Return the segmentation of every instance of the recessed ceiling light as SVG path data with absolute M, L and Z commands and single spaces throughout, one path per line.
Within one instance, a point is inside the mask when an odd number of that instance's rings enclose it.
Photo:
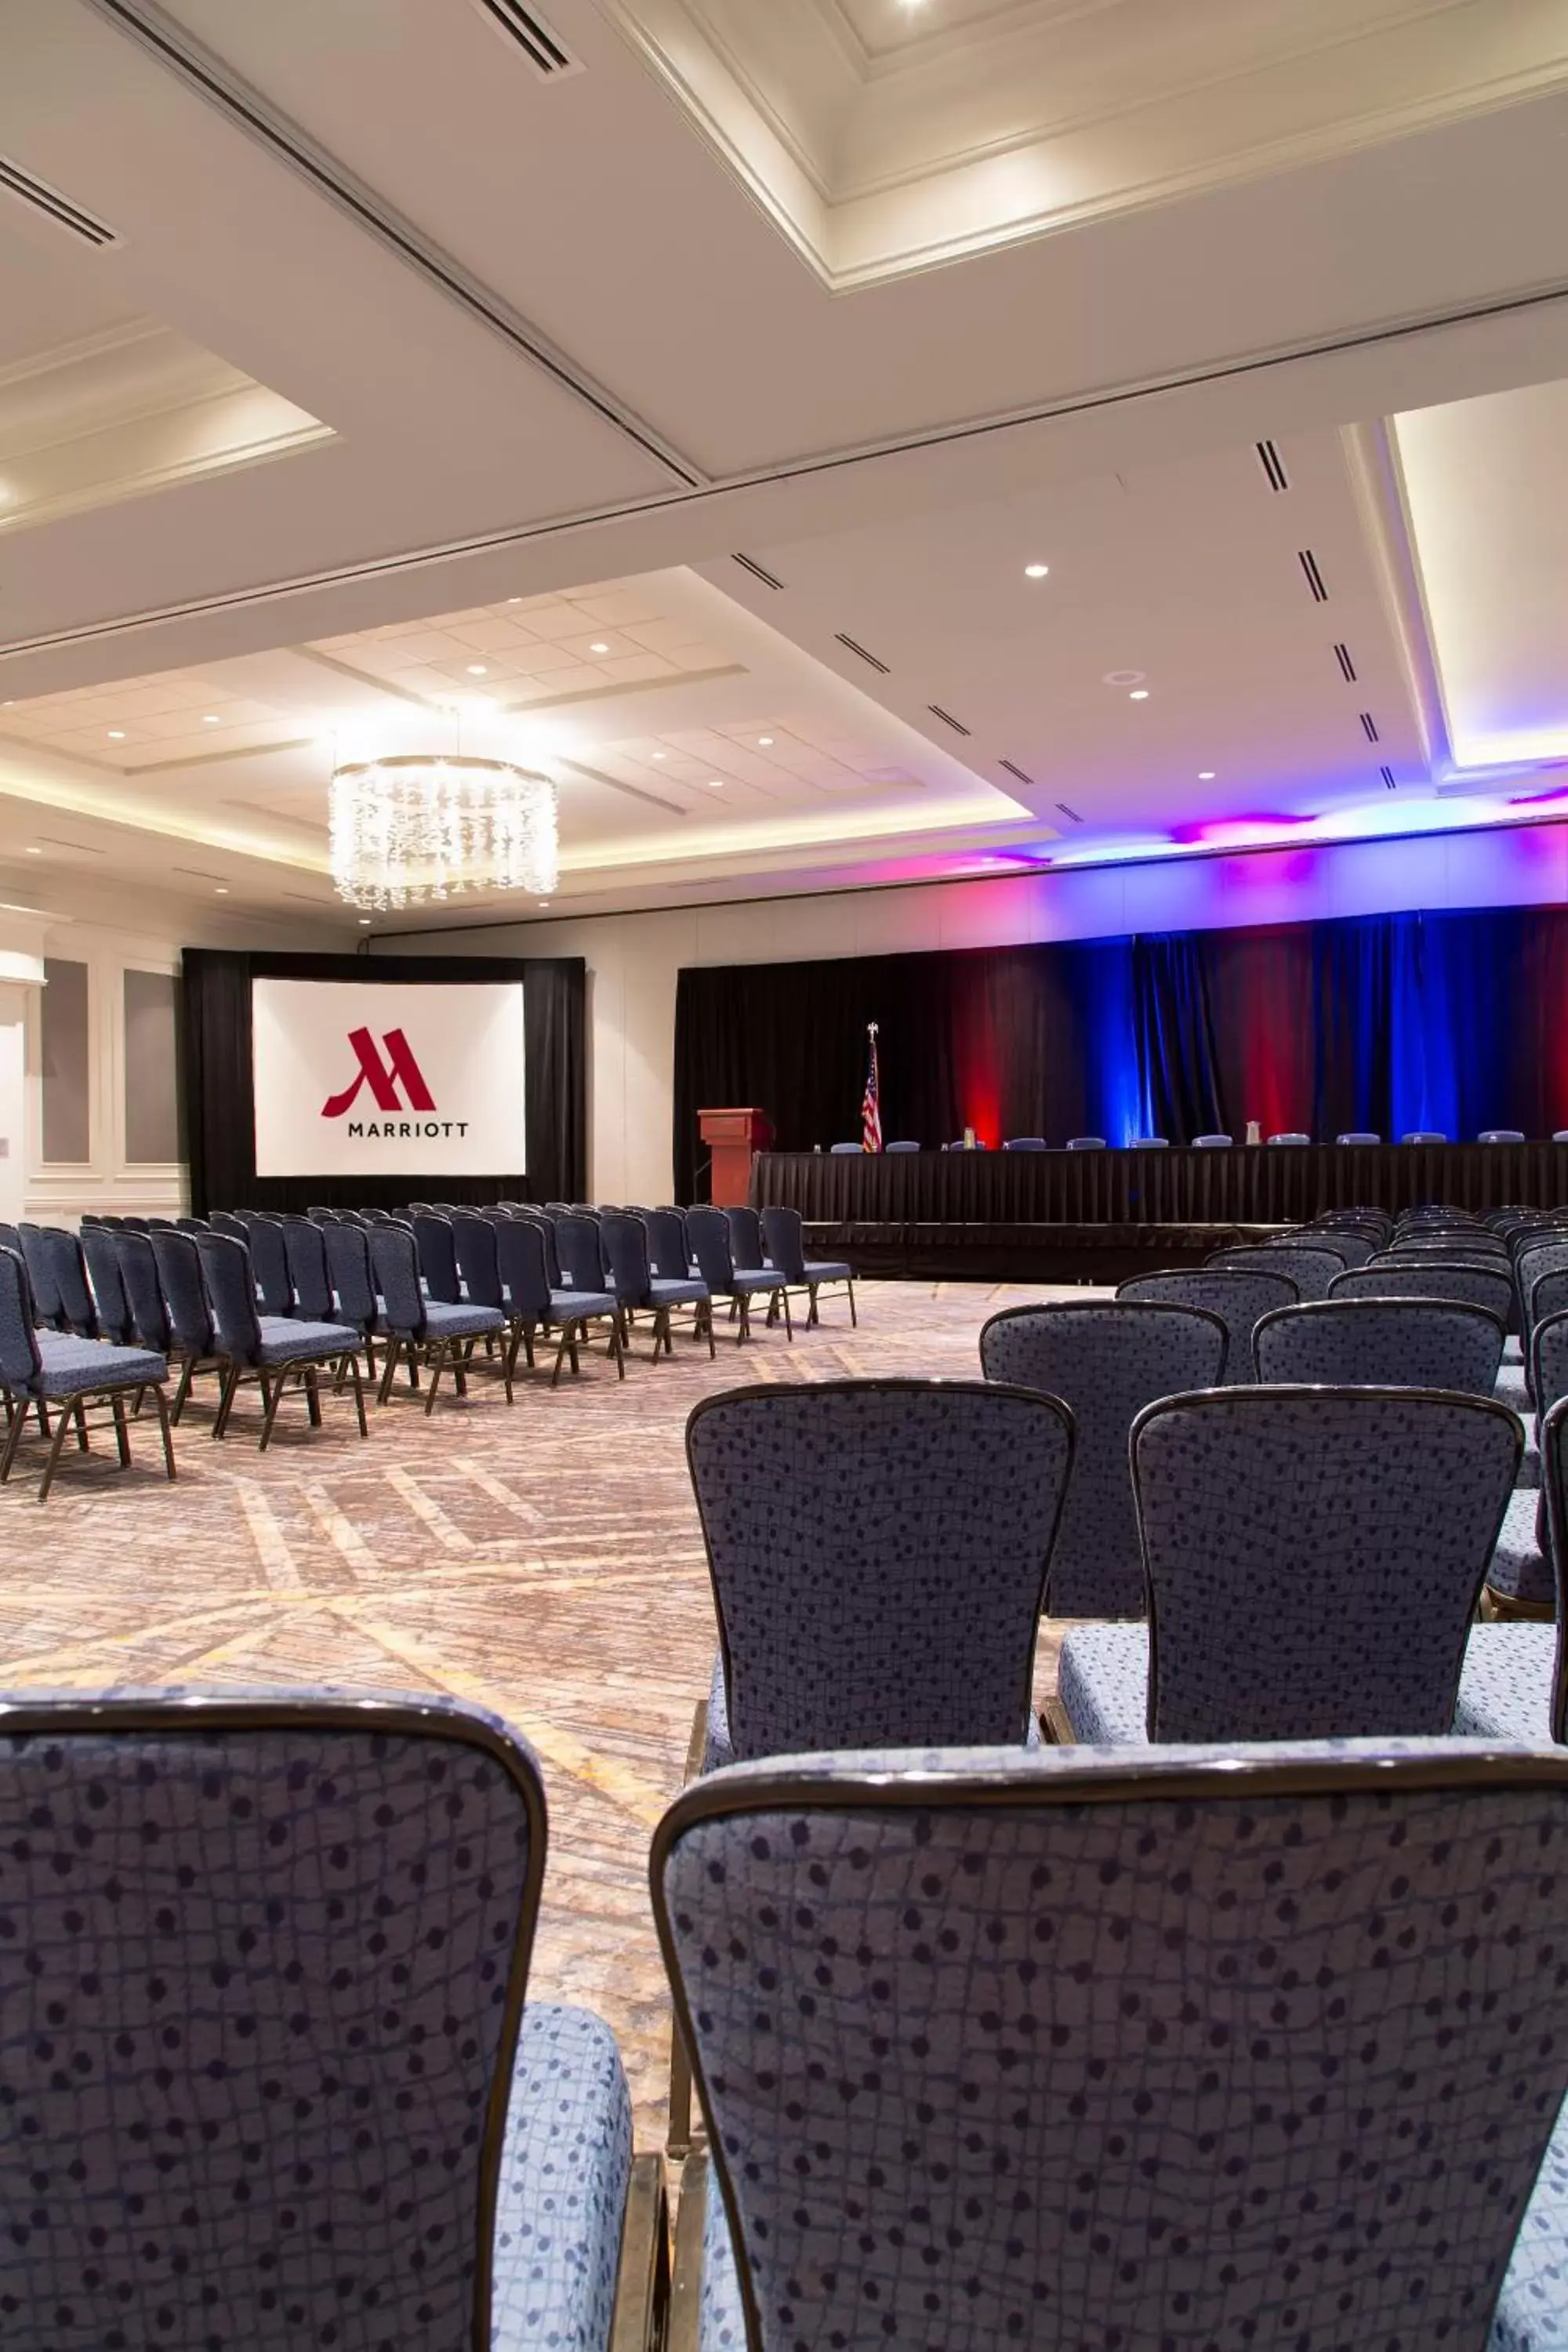
M 548 908 L 551 903 L 548 899 L 540 899 L 536 903 L 540 908 Z
M 1049 566 L 1039 562 L 1031 562 L 1025 567 L 1025 576 L 1031 580 L 1039 580 L 1048 576 Z
M 1206 782 L 1215 780 L 1215 772 L 1210 771 L 1198 772 L 1198 780 Z
M 230 895 L 228 886 L 215 886 L 215 895 Z
M 216 714 L 204 714 L 202 723 L 208 725 L 216 725 L 221 723 L 219 716 Z
M 763 736 L 758 739 L 759 748 L 773 748 L 774 740 L 772 736 Z
M 710 778 L 708 782 L 708 788 L 713 790 L 723 789 L 722 780 Z
M 41 856 L 43 853 L 39 846 L 28 845 L 26 848 L 25 854 L 37 856 Z
M 1140 702 L 1150 698 L 1148 688 L 1137 688 L 1131 691 L 1128 698 Z
M 475 677 L 482 677 L 488 675 L 488 666 L 483 664 L 469 664 L 466 674 Z
M 591 653 L 596 656 L 605 656 L 609 654 L 611 649 L 607 642 L 597 641 L 591 644 L 590 649 Z
M 358 918 L 359 928 L 369 928 L 372 924 L 372 918 Z
M 506 600 L 508 604 L 515 604 L 524 600 L 520 595 L 510 597 Z
M 651 756 L 654 761 L 664 761 L 668 756 L 667 751 L 660 750 L 653 751 Z
M 125 730 L 118 729 L 110 729 L 107 730 L 109 739 L 117 741 L 125 740 Z

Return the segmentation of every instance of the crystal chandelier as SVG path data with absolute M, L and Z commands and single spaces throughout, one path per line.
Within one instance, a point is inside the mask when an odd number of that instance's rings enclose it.
M 331 865 L 338 895 L 353 906 L 382 911 L 445 899 L 468 890 L 491 887 L 552 895 L 558 881 L 558 816 L 555 787 L 549 778 L 502 758 L 408 751 L 334 767 L 331 787 Z

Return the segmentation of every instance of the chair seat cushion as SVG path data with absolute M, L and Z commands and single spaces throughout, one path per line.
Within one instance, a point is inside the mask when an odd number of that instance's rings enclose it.
M 1523 1362 L 1521 1337 L 1518 1334 L 1511 1334 L 1505 1339 L 1502 1360 L 1504 1365 L 1518 1365 Z
M 258 1318 L 261 1339 L 258 1360 L 268 1366 L 354 1352 L 359 1345 L 359 1334 L 346 1325 L 301 1321 L 283 1317 L 262 1317 Z
M 675 1279 L 651 1278 L 649 1286 L 650 1297 L 655 1306 L 669 1306 L 703 1303 L 710 1297 L 707 1285 L 700 1279 Z
M 58 1332 L 40 1331 L 36 1335 L 43 1370 L 29 1392 L 44 1396 L 86 1395 L 97 1388 L 159 1384 L 168 1380 L 168 1366 L 163 1357 L 150 1350 L 113 1346 Z
M 830 1261 L 808 1261 L 805 1265 L 805 1276 L 808 1282 L 846 1281 L 853 1279 L 853 1270 L 847 1263 Z
M 1533 1405 L 1528 1391 L 1523 1365 L 1510 1365 L 1505 1361 L 1498 1372 L 1494 1385 L 1494 1394 L 1499 1401 L 1527 1419 L 1533 1413 Z
M 1468 1635 L 1453 1727 L 1455 1735 L 1508 1742 L 1549 1742 L 1556 1635 L 1555 1626 L 1539 1622 L 1504 1622 L 1474 1626 Z
M 1552 1567 L 1541 1546 L 1539 1519 L 1542 1498 L 1536 1489 L 1516 1488 L 1509 1502 L 1499 1540 L 1487 1570 L 1487 1583 L 1498 1593 L 1518 1601 L 1552 1605 L 1555 1603 L 1555 1580 Z
M 1142 1623 L 1098 1623 L 1075 1628 L 1064 1637 L 1059 1662 L 1058 1696 L 1076 1740 L 1085 1745 L 1147 1746 L 1148 1665 L 1148 1632 Z
M 731 1738 L 721 1652 L 716 1650 L 709 1694 L 707 1727 L 701 1771 L 704 1775 L 734 1764 L 735 1759 Z M 1042 1745 L 1038 1721 L 1031 1706 L 1021 1745 L 1031 1749 Z
M 551 1290 L 551 1309 L 552 1321 L 559 1323 L 581 1318 L 612 1315 L 617 1311 L 616 1301 L 611 1293 L 567 1288 Z
M 733 1270 L 732 1280 L 733 1292 L 737 1295 L 743 1293 L 748 1295 L 776 1290 L 783 1286 L 784 1277 L 774 1269 L 738 1269 Z
M 1560 2352 L 1568 2343 L 1568 2107 L 1566 2104 L 1558 2119 L 1521 2220 L 1493 2316 L 1486 2352 Z
M 494 2237 L 491 2352 L 538 2352 L 557 2346 L 564 2352 L 604 2352 L 608 2344 L 632 2153 L 630 2100 L 614 2034 L 596 2015 L 578 2008 L 530 2001 L 523 2013 L 500 2162 Z
M 427 1337 L 439 1339 L 479 1336 L 503 1330 L 506 1319 L 500 1308 L 479 1306 L 463 1306 L 441 1302 L 427 1302 L 425 1310 Z

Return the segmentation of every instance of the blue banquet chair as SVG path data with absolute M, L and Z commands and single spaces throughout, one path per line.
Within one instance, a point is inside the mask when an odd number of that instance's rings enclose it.
M 1253 1337 L 1259 1380 L 1268 1384 L 1436 1388 L 1485 1398 L 1493 1396 L 1504 1337 L 1502 1318 L 1487 1307 L 1456 1300 L 1333 1297 L 1274 1310 L 1261 1319 Z
M 1270 1134 L 1266 1139 L 1268 1146 L 1306 1146 L 1310 1144 L 1312 1139 L 1310 1134 L 1300 1131 L 1283 1131 Z
M 158 1413 L 167 1478 L 176 1475 L 163 1385 L 169 1377 L 166 1360 L 148 1349 L 112 1345 L 71 1335 L 34 1329 L 27 1270 L 19 1254 L 0 1247 L 0 1392 L 5 1411 L 5 1433 L 0 1452 L 0 1485 L 9 1481 L 30 1411 L 44 1423 L 51 1406 L 57 1412 L 37 1498 L 45 1503 L 57 1474 L 66 1433 L 74 1423 L 85 1445 L 89 1403 L 108 1403 L 121 1469 L 132 1465 L 125 1398 L 152 1392 Z
M 1212 1253 L 1205 1263 L 1207 1267 L 1283 1274 L 1295 1284 L 1300 1299 L 1325 1297 L 1333 1279 L 1346 1269 L 1332 1245 L 1332 1236 L 1327 1236 L 1321 1248 L 1306 1240 L 1284 1239 L 1256 1244 L 1237 1244 Z
M 1118 1286 L 1117 1300 L 1138 1304 L 1157 1303 L 1197 1308 L 1220 1318 L 1229 1339 L 1223 1370 L 1212 1381 L 1187 1380 L 1173 1384 L 1183 1388 L 1251 1381 L 1258 1378 L 1253 1348 L 1254 1331 L 1260 1318 L 1273 1310 L 1294 1304 L 1298 1296 L 1295 1283 L 1287 1274 L 1271 1268 L 1247 1269 L 1212 1266 L 1178 1268 L 1134 1277 Z
M 1567 1387 L 1542 1415 L 1540 1426 L 1542 1492 L 1546 1521 L 1541 1546 L 1542 1581 L 1548 1594 L 1555 1593 L 1555 1623 L 1544 1622 L 1539 1611 L 1528 1618 L 1519 1613 L 1474 1626 L 1470 1632 L 1453 1727 L 1456 1735 L 1505 1743 L 1549 1739 L 1568 1743 L 1568 1612 L 1563 1605 L 1563 1563 L 1568 1554 L 1568 1391 Z M 1558 1344 L 1568 1357 L 1567 1331 Z M 1488 1583 L 1498 1569 L 1495 1554 Z
M 292 1375 L 304 1391 L 310 1426 L 321 1425 L 319 1370 L 324 1366 L 334 1371 L 339 1386 L 347 1376 L 352 1381 L 361 1439 L 368 1434 L 358 1361 L 360 1333 L 344 1324 L 307 1322 L 293 1316 L 258 1316 L 246 1247 L 226 1234 L 209 1233 L 194 1237 L 213 1321 L 213 1352 L 223 1365 L 223 1389 L 212 1434 L 219 1440 L 226 1435 L 236 1396 L 242 1383 L 254 1379 L 264 1401 L 259 1451 L 269 1446 L 279 1408 Z
M 413 1233 L 400 1225 L 376 1226 L 370 1236 L 373 1269 L 382 1306 L 383 1332 L 388 1341 L 377 1400 L 384 1404 L 389 1399 L 398 1364 L 405 1359 L 412 1371 L 422 1358 L 432 1372 L 424 1404 L 427 1415 L 433 1412 L 442 1373 L 450 1367 L 458 1395 L 466 1394 L 465 1353 L 475 1339 L 500 1334 L 506 1328 L 504 1314 L 494 1307 L 453 1304 L 426 1298 L 420 1286 L 418 1253 Z
M 1001 1147 L 1004 1152 L 1043 1152 L 1049 1148 L 1044 1137 L 1025 1137 L 1005 1139 Z
M 1229 1133 L 1216 1132 L 1195 1135 L 1192 1140 L 1194 1149 L 1215 1150 L 1234 1147 L 1234 1137 Z
M 547 1842 L 544 1791 L 534 1755 L 496 1717 L 426 1696 L 340 1697 L 290 1690 L 14 1697 L 0 1709 L 0 1836 L 8 1856 L 5 1910 L 26 1919 L 27 1976 L 7 2054 L 0 2197 L 16 2218 L 0 2286 L 7 2343 L 62 2352 L 148 2347 L 429 2352 L 603 2352 L 662 2337 L 661 2194 L 651 2158 L 634 2167 L 629 2098 L 613 2034 L 591 2011 L 526 1999 Z
M 1478 1141 L 1483 1144 L 1514 1144 L 1526 1142 L 1527 1139 L 1522 1130 L 1504 1129 L 1494 1129 L 1481 1131 L 1478 1137 Z
M 1379 1133 L 1373 1131 L 1346 1131 L 1336 1136 L 1335 1140 L 1338 1145 L 1352 1147 L 1369 1147 L 1381 1145 L 1383 1139 Z
M 647 1226 L 642 1215 L 607 1212 L 602 1219 L 602 1235 L 618 1303 L 626 1310 L 650 1312 L 654 1326 L 654 1355 L 673 1354 L 670 1317 L 678 1307 L 689 1307 L 693 1311 L 693 1328 L 700 1337 L 705 1328 L 711 1358 L 715 1353 L 710 1297 L 703 1280 L 689 1276 L 669 1278 L 656 1275 L 651 1263 Z
M 789 1287 L 806 1290 L 808 1297 L 807 1328 L 819 1324 L 818 1300 L 821 1288 L 842 1284 L 847 1292 L 853 1328 L 858 1326 L 853 1269 L 847 1261 L 806 1259 L 805 1253 L 804 1224 L 800 1213 L 792 1207 L 768 1207 L 760 1213 L 768 1261 L 784 1277 Z
M 737 1345 L 742 1344 L 751 1337 L 750 1307 L 754 1297 L 767 1298 L 771 1314 L 782 1308 L 787 1338 L 793 1342 L 793 1319 L 790 1312 L 786 1270 L 776 1263 L 768 1268 L 740 1269 L 734 1265 L 728 1218 L 722 1208 L 703 1205 L 686 1212 L 686 1229 L 700 1278 L 713 1299 L 728 1298 L 738 1307 Z

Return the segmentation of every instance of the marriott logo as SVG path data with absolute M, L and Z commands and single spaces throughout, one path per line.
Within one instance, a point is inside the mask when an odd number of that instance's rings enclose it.
M 352 1082 L 326 1100 L 320 1115 L 326 1119 L 347 1118 L 367 1085 L 374 1108 L 387 1117 L 349 1119 L 346 1133 L 353 1139 L 465 1136 L 469 1122 L 421 1116 L 411 1118 L 395 1116 L 405 1111 L 425 1115 L 436 1113 L 438 1107 L 404 1031 L 399 1027 L 384 1033 L 379 1048 L 368 1026 L 349 1032 L 347 1041 L 358 1066 Z

